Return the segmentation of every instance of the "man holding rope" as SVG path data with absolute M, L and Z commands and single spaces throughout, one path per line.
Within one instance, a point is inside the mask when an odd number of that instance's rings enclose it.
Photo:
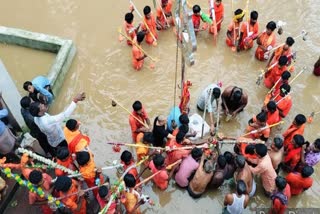
M 131 128 L 132 134 L 132 138 L 133 142 L 137 142 L 137 136 L 139 133 L 143 133 L 151 131 L 147 128 L 146 128 L 144 124 L 145 124 L 149 127 L 151 126 L 149 117 L 145 109 L 140 101 L 135 101 L 132 106 L 133 110 L 129 117 L 129 123 Z
M 157 15 L 156 19 L 157 25 L 157 30 L 164 30 L 174 24 L 171 9 L 172 11 L 172 0 L 161 0 L 161 6 L 160 4 L 157 8 Z M 154 1 L 158 1 L 160 0 L 156 0 Z

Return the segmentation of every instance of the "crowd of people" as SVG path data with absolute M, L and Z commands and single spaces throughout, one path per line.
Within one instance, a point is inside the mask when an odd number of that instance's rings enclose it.
M 140 206 L 145 203 L 152 203 L 148 196 L 143 194 L 143 185 L 150 180 L 162 191 L 166 190 L 172 177 L 177 188 L 186 190 L 192 198 L 200 198 L 207 191 L 219 191 L 219 187 L 227 180 L 233 180 L 236 187 L 235 191 L 225 195 L 223 213 L 238 214 L 243 212 L 259 187 L 256 179 L 261 179 L 262 187 L 266 196 L 271 199 L 270 213 L 284 213 L 287 208 L 290 198 L 301 194 L 312 186 L 314 167 L 320 160 L 320 138 L 311 143 L 305 139 L 304 132 L 307 119 L 304 114 L 297 114 L 291 124 L 284 133 L 270 137 L 282 120 L 290 114 L 292 105 L 290 79 L 294 71 L 294 55 L 292 49 L 295 39 L 289 36 L 284 44 L 277 46 L 275 30 L 277 26 L 274 21 L 267 22 L 265 31 L 259 33 L 258 12 L 252 11 L 247 21 L 243 21 L 246 13 L 243 9 L 236 9 L 233 18 L 227 28 L 226 43 L 233 51 L 243 51 L 253 48 L 255 39 L 257 44 L 255 55 L 258 60 L 266 62 L 266 68 L 263 74 L 264 84 L 270 90 L 266 96 L 260 112 L 248 121 L 247 133 L 241 137 L 231 138 L 224 137 L 218 130 L 220 123 L 220 112 L 225 116 L 227 121 L 241 116 L 248 102 L 248 93 L 238 86 L 228 86 L 222 91 L 221 84 L 213 83 L 204 88 L 195 104 L 198 110 L 209 114 L 210 135 L 207 140 L 193 141 L 197 133 L 189 126 L 190 122 L 188 114 L 181 110 L 177 121 L 168 121 L 165 115 L 157 115 L 152 123 L 144 105 L 138 100 L 133 103 L 129 119 L 134 144 L 113 145 L 114 151 L 120 151 L 120 145 L 136 148 L 123 151 L 119 157 L 121 163 L 116 166 L 120 179 L 115 183 L 111 183 L 108 177 L 103 172 L 103 168 L 96 166 L 94 153 L 90 148 L 90 137 L 80 131 L 80 122 L 70 118 L 77 105 L 86 98 L 85 92 L 77 94 L 64 111 L 56 115 L 51 115 L 46 111 L 55 98 L 49 80 L 43 76 L 39 76 L 24 83 L 22 88 L 29 93 L 20 100 L 21 113 L 30 131 L 31 136 L 35 138 L 45 153 L 45 161 L 34 154 L 32 148 L 25 148 L 30 152 L 23 152 L 18 164 L 11 164 L 9 155 L 15 155 L 15 149 L 19 146 L 18 139 L 4 123 L 0 120 L 0 152 L 2 157 L 0 164 L 1 169 L 8 167 L 20 169 L 24 180 L 29 181 L 31 186 L 42 190 L 43 194 L 29 190 L 29 204 L 40 206 L 43 213 L 88 213 L 87 209 L 88 201 L 94 201 L 99 204 L 101 213 L 141 213 Z M 147 56 L 141 46 L 144 39 L 147 44 L 157 45 L 158 32 L 174 26 L 171 0 L 161 0 L 154 18 L 150 6 L 145 6 L 143 10 L 144 17 L 142 23 L 137 26 L 133 24 L 135 5 L 130 5 L 131 11 L 125 15 L 124 29 L 127 36 L 127 44 L 132 47 L 132 66 L 139 71 L 143 66 L 144 60 Z M 207 30 L 215 37 L 219 33 L 224 20 L 224 6 L 221 0 L 209 1 L 209 15 L 205 14 L 198 5 L 189 6 L 193 10 L 192 20 L 196 34 Z M 231 141 L 234 145 L 233 151 L 221 152 L 221 145 Z M 150 177 L 142 179 L 143 170 L 139 171 L 139 165 L 144 165 L 151 173 Z M 0 119 L 8 117 L 8 110 L 0 103 Z M 319 75 L 320 58 L 315 65 L 314 74 Z M 1 197 L 5 192 L 6 186 L 1 178 Z M 48 166 L 37 167 L 39 162 L 46 162 Z

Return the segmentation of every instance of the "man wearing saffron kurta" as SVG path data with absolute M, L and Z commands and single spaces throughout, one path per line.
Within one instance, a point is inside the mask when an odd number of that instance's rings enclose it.
M 274 33 L 274 31 L 276 28 L 276 24 L 274 21 L 270 21 L 266 26 L 266 31 L 262 33 L 258 36 L 257 41 L 258 46 L 255 53 L 256 58 L 261 61 L 267 60 L 269 56 L 269 52 L 268 51 L 272 49 L 275 46 L 276 42 L 276 37 Z
M 250 15 L 250 19 L 248 22 L 244 22 L 241 27 L 240 32 L 241 30 L 240 37 L 239 41 L 240 40 L 239 44 L 237 48 L 238 52 L 240 50 L 247 50 L 252 48 L 253 46 L 253 41 L 257 38 L 259 29 L 259 25 L 257 21 L 258 17 L 258 12 L 256 11 L 252 11 Z
M 293 38 L 291 37 L 287 37 L 285 44 L 276 49 L 274 52 L 272 52 L 270 59 L 268 61 L 266 68 L 267 68 L 275 63 L 277 63 L 280 57 L 282 56 L 286 56 L 288 59 L 287 65 L 289 65 L 291 64 L 292 54 L 292 50 L 291 48 L 292 46 L 295 42 Z
M 238 45 L 239 44 L 241 24 L 243 20 L 245 13 L 242 9 L 238 9 L 234 12 L 234 16 L 233 19 L 229 25 L 228 24 L 227 34 L 226 43 L 229 47 L 236 48 Z
M 278 61 L 278 64 L 276 65 L 271 69 L 265 73 L 264 85 L 269 89 L 273 87 L 281 77 L 283 73 L 287 70 L 287 62 L 288 60 L 286 56 L 281 56 Z
M 274 101 L 276 102 L 277 106 L 278 109 L 281 117 L 284 118 L 285 118 L 291 109 L 292 105 L 292 99 L 290 93 L 291 89 L 290 85 L 286 84 L 284 84 L 280 86 L 280 94 L 275 96 Z
M 289 127 L 283 134 L 284 139 L 284 143 L 285 149 L 291 143 L 294 136 L 298 134 L 301 135 L 305 134 L 304 133 L 305 125 L 306 121 L 306 117 L 302 114 L 297 114 L 295 118 L 291 125 Z
M 217 29 L 218 33 L 219 32 L 221 28 L 221 24 L 224 19 L 224 3 L 223 5 L 222 0 L 216 0 L 214 4 L 214 9 L 216 21 Z M 210 13 L 210 17 L 212 16 Z M 212 33 L 211 30 L 210 33 Z
M 73 154 L 80 151 L 90 151 L 88 145 L 89 147 L 90 142 L 90 138 L 87 136 L 82 134 L 79 129 L 80 124 L 81 123 L 76 120 L 72 119 L 69 119 L 67 122 L 65 127 L 64 128 L 64 133 L 66 140 L 68 144 L 68 148 L 70 153 Z
M 139 70 L 143 67 L 144 61 L 144 59 L 148 56 L 146 55 L 145 55 L 141 49 L 141 44 L 145 36 L 144 34 L 146 34 L 143 32 L 139 32 L 137 35 L 136 40 L 134 40 L 135 45 L 132 45 L 132 65 L 135 70 Z
M 156 20 L 157 24 L 157 28 L 158 30 L 162 30 L 167 29 L 168 25 L 172 25 L 174 24 L 171 10 L 172 10 L 172 0 L 161 0 L 161 7 L 159 6 L 157 7 Z M 157 1 L 159 0 L 155 0 Z M 164 16 L 165 14 L 165 18 Z
M 133 110 L 130 116 L 129 117 L 129 122 L 131 129 L 132 134 L 132 138 L 133 142 L 137 142 L 137 135 L 142 132 L 146 132 L 150 131 L 146 126 L 151 126 L 149 117 L 141 102 L 139 101 L 135 101 L 132 106 Z M 145 124 L 146 125 L 141 124 L 141 122 Z
M 131 38 L 132 41 L 135 39 L 136 35 L 137 32 L 140 26 L 139 24 L 136 28 L 133 24 L 133 22 L 134 16 L 132 12 L 129 13 L 126 13 L 125 18 L 124 24 L 122 25 L 124 25 L 124 29 L 128 37 Z M 132 43 L 130 40 L 127 40 L 127 43 L 128 45 L 132 45 Z
M 158 37 L 158 35 L 156 29 L 156 21 L 152 14 L 151 9 L 149 6 L 145 6 L 143 10 L 145 16 L 143 20 L 144 20 L 141 26 L 142 30 L 146 33 L 146 43 L 150 45 L 155 43 L 156 42 L 153 37 L 154 36 L 156 40 Z

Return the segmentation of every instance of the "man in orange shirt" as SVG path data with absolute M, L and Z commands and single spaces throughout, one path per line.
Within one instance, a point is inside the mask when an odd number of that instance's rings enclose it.
M 270 50 L 275 46 L 276 42 L 276 38 L 274 32 L 274 31 L 276 28 L 276 24 L 274 21 L 270 21 L 266 26 L 266 31 L 262 33 L 258 36 L 257 41 L 258 46 L 256 50 L 255 55 L 258 60 L 263 61 L 267 59 L 269 55 L 267 54 L 269 53 L 268 51 Z
M 64 128 L 64 133 L 66 140 L 68 144 L 68 148 L 70 153 L 73 154 L 77 152 L 84 151 L 90 151 L 89 147 L 88 147 L 90 143 L 90 138 L 87 136 L 82 134 L 79 129 L 80 125 L 80 122 L 76 120 L 72 119 L 70 119 L 66 122 L 66 126 Z
M 168 165 L 172 164 L 178 160 L 184 158 L 188 157 L 189 153 L 190 155 L 191 150 L 178 150 L 170 151 L 170 149 L 175 148 L 182 148 L 183 146 L 182 144 L 185 139 L 185 133 L 181 131 L 178 131 L 178 132 L 175 139 L 170 139 L 167 144 L 166 146 L 167 152 L 167 156 L 165 160 L 165 164 Z
M 132 106 L 133 110 L 130 116 L 129 117 L 129 122 L 131 129 L 132 134 L 132 138 L 133 142 L 136 142 L 137 140 L 137 135 L 140 133 L 149 132 L 150 130 L 142 124 L 140 123 L 143 122 L 146 126 L 150 127 L 151 126 L 149 117 L 141 102 L 139 101 L 135 101 Z M 138 119 L 142 122 L 140 122 L 136 119 Z
M 171 10 L 172 10 L 172 1 L 170 0 L 161 0 L 161 6 L 158 6 L 157 11 L 157 15 L 156 19 L 157 25 L 157 30 L 164 30 L 168 28 L 168 25 L 172 25 L 174 24 Z M 157 1 L 159 0 L 155 0 Z
M 131 174 L 129 173 L 124 176 L 124 181 L 126 188 L 122 193 L 121 202 L 124 206 L 127 212 L 127 213 L 134 214 L 140 214 L 141 212 L 139 206 L 142 204 L 140 200 L 140 194 L 134 189 L 137 183 L 135 177 Z
M 254 132 L 249 135 L 252 139 L 259 139 L 265 141 L 269 138 L 270 134 L 270 127 L 269 129 L 267 122 L 266 124 L 267 118 L 267 113 L 263 111 L 261 111 L 261 112 L 248 121 L 249 126 L 247 127 L 247 131 L 250 132 Z
M 153 144 L 154 140 L 152 132 L 147 132 L 143 133 L 139 133 L 137 136 L 137 140 L 136 143 L 137 145 L 148 146 Z M 136 150 L 137 157 L 137 161 L 139 161 L 143 159 L 144 157 L 148 156 L 149 150 L 149 148 L 143 147 L 137 147 Z
M 148 45 L 155 44 L 153 43 L 157 41 L 154 41 L 153 35 L 157 40 L 158 36 L 156 29 L 156 23 L 155 19 L 152 14 L 151 9 L 149 6 L 145 6 L 143 10 L 144 16 L 145 14 L 144 20 L 141 26 L 142 30 L 145 32 L 146 36 L 146 41 Z
M 145 55 L 141 49 L 141 44 L 144 39 L 145 35 L 145 33 L 141 31 L 140 33 L 139 31 L 136 37 L 136 41 L 135 39 L 133 46 L 132 44 L 132 64 L 134 69 L 138 71 L 139 70 L 143 67 L 144 61 L 144 59 L 148 56 L 146 55 Z
M 59 197 L 65 197 L 60 201 L 69 209 L 70 209 L 73 214 L 86 214 L 86 201 L 84 197 L 84 191 L 81 190 L 81 186 L 80 185 L 77 181 L 70 178 L 66 176 L 62 176 L 58 177 L 54 185 L 55 186 L 55 190 L 58 191 Z M 74 193 L 79 193 L 77 194 Z M 75 194 L 73 195 L 70 194 Z
M 291 88 L 290 85 L 286 84 L 284 84 L 280 86 L 280 94 L 274 98 L 275 103 L 276 101 L 277 107 L 278 109 L 281 117 L 284 118 L 285 118 L 291 109 L 292 105 L 292 99 L 290 95 Z
M 59 147 L 57 150 L 57 161 L 56 159 L 57 164 L 61 165 L 67 168 L 72 170 L 76 170 L 77 169 L 73 161 L 74 161 L 72 157 L 69 152 L 68 148 L 66 147 Z M 69 174 L 63 171 L 58 168 L 55 168 L 55 175 L 58 176 L 65 176 Z
M 283 134 L 284 139 L 284 143 L 285 149 L 291 143 L 294 136 L 298 134 L 299 135 L 303 135 L 304 133 L 305 125 L 306 121 L 306 117 L 302 114 L 297 114 L 295 118 L 291 125 L 288 128 Z
M 131 38 L 132 41 L 135 40 L 136 35 L 140 26 L 140 23 L 136 28 L 133 24 L 134 15 L 133 14 L 132 12 L 126 13 L 125 16 L 124 29 L 128 37 Z M 127 43 L 130 47 L 132 44 L 133 43 L 129 40 L 127 40 Z
M 285 178 L 279 176 L 275 179 L 276 187 L 276 191 L 271 195 L 272 205 L 271 212 L 269 213 L 275 214 L 273 213 L 280 214 L 284 214 L 286 209 L 287 209 L 288 203 L 291 197 L 291 194 L 290 187 Z
M 276 49 L 274 52 L 272 52 L 270 59 L 268 61 L 266 68 L 267 68 L 271 65 L 272 65 L 278 61 L 281 56 L 286 56 L 288 59 L 287 65 L 290 65 L 291 63 L 292 56 L 292 52 L 291 48 L 295 41 L 292 37 L 287 37 L 285 44 Z
M 164 164 L 165 159 L 164 158 L 161 154 L 156 154 L 151 162 L 150 161 L 149 167 L 151 170 L 153 174 L 159 172 L 157 171 L 162 171 L 152 178 L 156 186 L 162 190 L 163 190 L 167 189 L 169 180 L 171 176 L 169 176 Z M 173 171 L 174 170 L 170 171 L 173 172 Z M 172 175 L 171 172 L 170 174 Z
M 135 162 L 133 158 L 132 153 L 127 150 L 126 150 L 124 151 L 123 151 L 120 158 L 121 160 L 121 164 L 123 164 L 123 168 L 125 172 L 128 168 L 132 168 L 127 172 L 131 174 L 135 177 L 135 178 L 138 184 L 140 181 L 137 169 L 136 167 L 132 167 L 135 163 Z
M 224 18 L 224 3 L 223 5 L 222 0 L 215 0 L 214 4 L 215 20 L 216 18 L 217 31 L 219 32 L 221 29 L 221 24 Z M 210 33 L 214 33 L 212 26 L 211 28 L 210 26 L 209 31 Z M 210 17 L 212 17 L 211 11 L 213 10 L 209 10 Z
M 264 82 L 265 86 L 270 89 L 274 86 L 281 77 L 284 72 L 287 71 L 287 66 L 288 58 L 285 56 L 281 56 L 278 61 L 278 65 L 276 65 L 270 70 L 265 73 L 265 77 Z
M 250 19 L 248 22 L 244 22 L 241 27 L 241 31 L 239 41 L 240 41 L 237 48 L 237 51 L 243 50 L 247 50 L 252 48 L 253 46 L 253 40 L 255 40 L 257 38 L 259 30 L 259 25 L 257 21 L 258 17 L 258 12 L 256 11 L 252 11 L 250 15 Z
M 313 174 L 314 170 L 311 166 L 304 166 L 301 173 L 296 172 L 292 172 L 287 175 L 286 178 L 287 181 L 290 186 L 292 196 L 293 195 L 298 195 L 302 193 L 304 191 L 308 189 L 312 186 L 313 182 L 313 180 L 310 176 Z
M 291 144 L 288 145 L 285 152 L 284 161 L 284 170 L 290 172 L 294 171 L 300 161 L 302 156 L 304 155 L 304 151 L 303 146 L 305 143 L 304 137 L 302 135 L 296 134 L 293 138 Z
M 278 123 L 281 119 L 280 115 L 279 114 L 279 109 L 278 111 L 276 103 L 272 100 L 268 102 L 267 107 L 267 124 L 273 124 Z
M 234 12 L 234 16 L 233 19 L 229 25 L 228 26 L 227 34 L 226 43 L 229 47 L 236 48 L 240 43 L 240 36 L 241 24 L 243 20 L 245 13 L 242 9 L 238 9 Z
M 52 188 L 51 190 L 51 185 L 52 177 L 45 173 L 43 173 L 37 170 L 34 170 L 30 172 L 29 177 L 29 181 L 37 188 L 42 188 L 42 189 L 45 193 L 46 194 L 51 194 Z M 52 214 L 53 212 L 49 206 L 48 203 L 47 199 L 44 197 L 40 197 L 37 193 L 33 192 L 29 192 L 29 204 L 34 205 L 41 205 L 41 207 L 42 213 L 47 214 Z

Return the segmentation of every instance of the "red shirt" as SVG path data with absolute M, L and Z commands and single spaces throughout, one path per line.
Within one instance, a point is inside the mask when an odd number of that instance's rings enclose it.
M 268 112 L 267 115 L 267 124 L 271 124 L 270 125 L 277 123 L 281 120 L 281 118 L 279 114 L 279 110 L 277 108 L 276 111 L 274 113 Z
M 310 188 L 311 187 L 313 183 L 313 179 L 311 177 L 303 178 L 301 175 L 301 173 L 296 173 L 290 172 L 286 177 L 286 179 L 288 183 L 290 186 L 291 194 L 293 195 L 297 195 L 301 193 L 306 189 Z
M 193 14 L 192 16 L 192 20 L 194 27 L 195 30 L 200 28 L 201 17 L 197 15 Z
M 132 134 L 132 138 L 135 143 L 138 133 L 135 131 L 138 129 L 144 126 L 137 120 L 132 116 L 133 115 L 141 121 L 145 123 L 148 118 L 148 115 L 143 106 L 141 112 L 141 115 L 139 115 L 134 111 L 131 113 L 133 114 L 129 116 L 129 123 L 131 128 Z
M 169 177 L 167 172 L 166 169 L 161 169 L 161 172 L 155 176 L 153 178 L 154 183 L 162 190 L 165 190 L 168 186 L 168 181 Z M 155 166 L 152 160 L 149 165 L 150 168 L 153 174 L 159 171 Z
M 282 204 L 280 200 L 277 198 L 273 200 L 272 205 L 272 210 L 273 212 L 270 213 L 284 214 L 286 209 L 287 209 L 287 205 Z M 291 197 L 291 193 L 289 184 L 287 184 L 283 192 L 283 194 L 287 196 L 288 200 L 289 201 Z

